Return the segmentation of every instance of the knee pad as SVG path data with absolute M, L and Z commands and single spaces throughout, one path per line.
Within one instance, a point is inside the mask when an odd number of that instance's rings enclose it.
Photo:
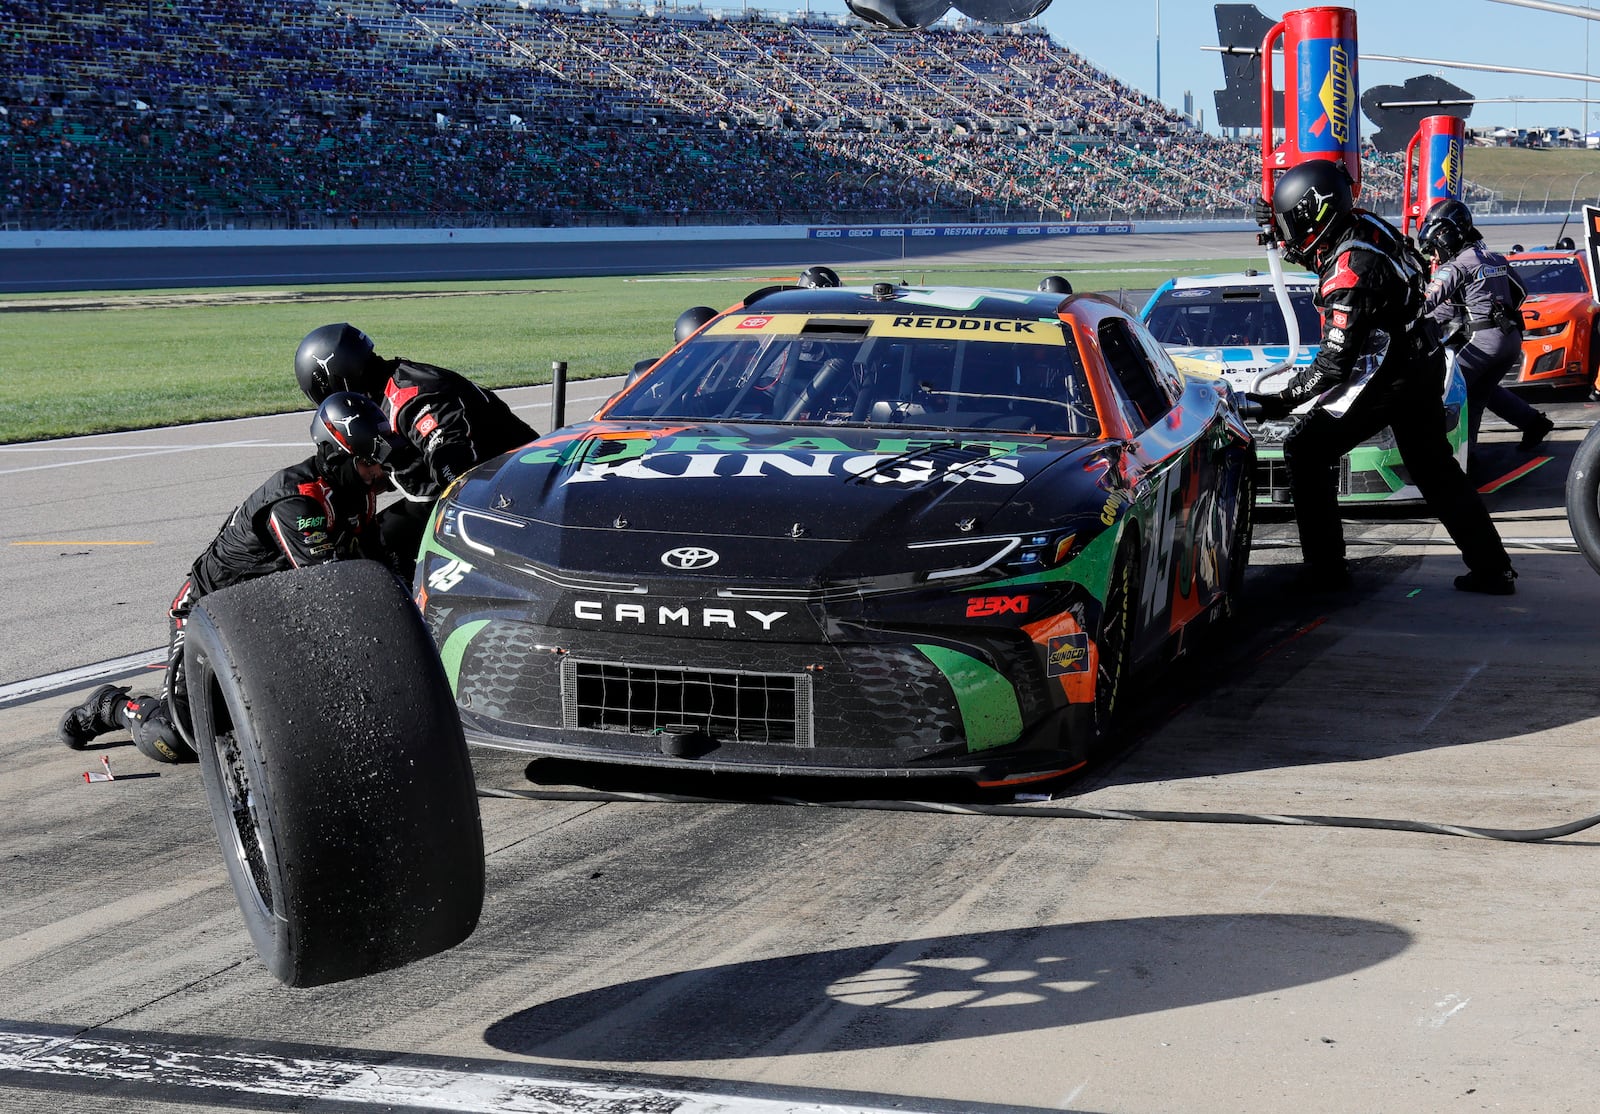
M 129 729 L 136 747 L 149 758 L 163 763 L 177 763 L 195 759 L 194 753 L 182 739 L 169 717 L 164 702 L 157 697 L 145 696 L 129 702 L 126 709 Z

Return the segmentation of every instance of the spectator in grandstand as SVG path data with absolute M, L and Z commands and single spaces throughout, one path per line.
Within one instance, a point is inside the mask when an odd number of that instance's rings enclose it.
M 395 555 L 397 572 L 408 581 L 413 577 L 417 549 L 430 511 L 442 490 L 476 464 L 535 439 L 539 435 L 513 412 L 502 399 L 451 369 L 400 358 L 382 359 L 367 334 L 345 322 L 313 329 L 299 344 L 294 359 L 294 374 L 304 394 L 315 404 L 339 391 L 352 391 L 379 401 L 394 431 L 409 444 L 411 452 L 390 454 L 388 472 L 404 498 L 378 515 L 379 535 L 385 549 Z

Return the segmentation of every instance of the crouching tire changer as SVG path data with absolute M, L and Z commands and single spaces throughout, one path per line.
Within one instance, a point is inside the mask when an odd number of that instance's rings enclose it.
M 185 659 L 194 744 L 226 865 L 252 942 L 271 974 L 289 986 L 307 987 L 360 977 L 433 955 L 464 941 L 476 927 L 484 895 L 484 852 L 473 775 L 455 705 L 436 651 L 415 607 L 392 575 L 377 562 L 349 560 L 265 577 L 206 595 L 190 614 Z

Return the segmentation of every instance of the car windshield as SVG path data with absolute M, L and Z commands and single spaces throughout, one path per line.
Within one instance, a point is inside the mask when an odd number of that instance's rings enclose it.
M 611 419 L 821 423 L 837 425 L 908 426 L 943 429 L 1002 429 L 1053 435 L 1098 436 L 1101 429 L 1080 355 L 1071 332 L 1058 321 L 997 319 L 966 316 L 873 316 L 831 319 L 735 312 L 712 324 L 622 395 L 605 414 Z
M 1164 292 L 1151 308 L 1145 324 L 1160 343 L 1171 346 L 1196 347 L 1287 345 L 1287 328 L 1272 287 L 1175 287 Z M 1320 343 L 1321 324 L 1310 287 L 1294 287 L 1288 294 L 1297 319 L 1301 344 Z
M 1514 269 L 1514 273 L 1529 295 L 1581 293 L 1589 289 L 1583 269 L 1575 258 L 1549 258 L 1545 259 L 1514 259 L 1508 261 Z

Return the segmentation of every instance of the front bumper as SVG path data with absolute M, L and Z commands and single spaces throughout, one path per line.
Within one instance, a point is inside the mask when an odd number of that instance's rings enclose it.
M 726 771 L 828 775 L 956 776 L 983 781 L 1076 765 L 1083 759 L 1063 739 L 1086 739 L 1092 706 L 1067 704 L 1027 636 L 1000 628 L 978 637 L 870 632 L 882 639 L 807 643 L 701 638 L 665 638 L 546 627 L 506 613 L 456 621 L 435 611 L 429 617 L 440 645 L 470 627 L 453 676 L 464 730 L 472 743 L 540 755 L 602 762 Z

